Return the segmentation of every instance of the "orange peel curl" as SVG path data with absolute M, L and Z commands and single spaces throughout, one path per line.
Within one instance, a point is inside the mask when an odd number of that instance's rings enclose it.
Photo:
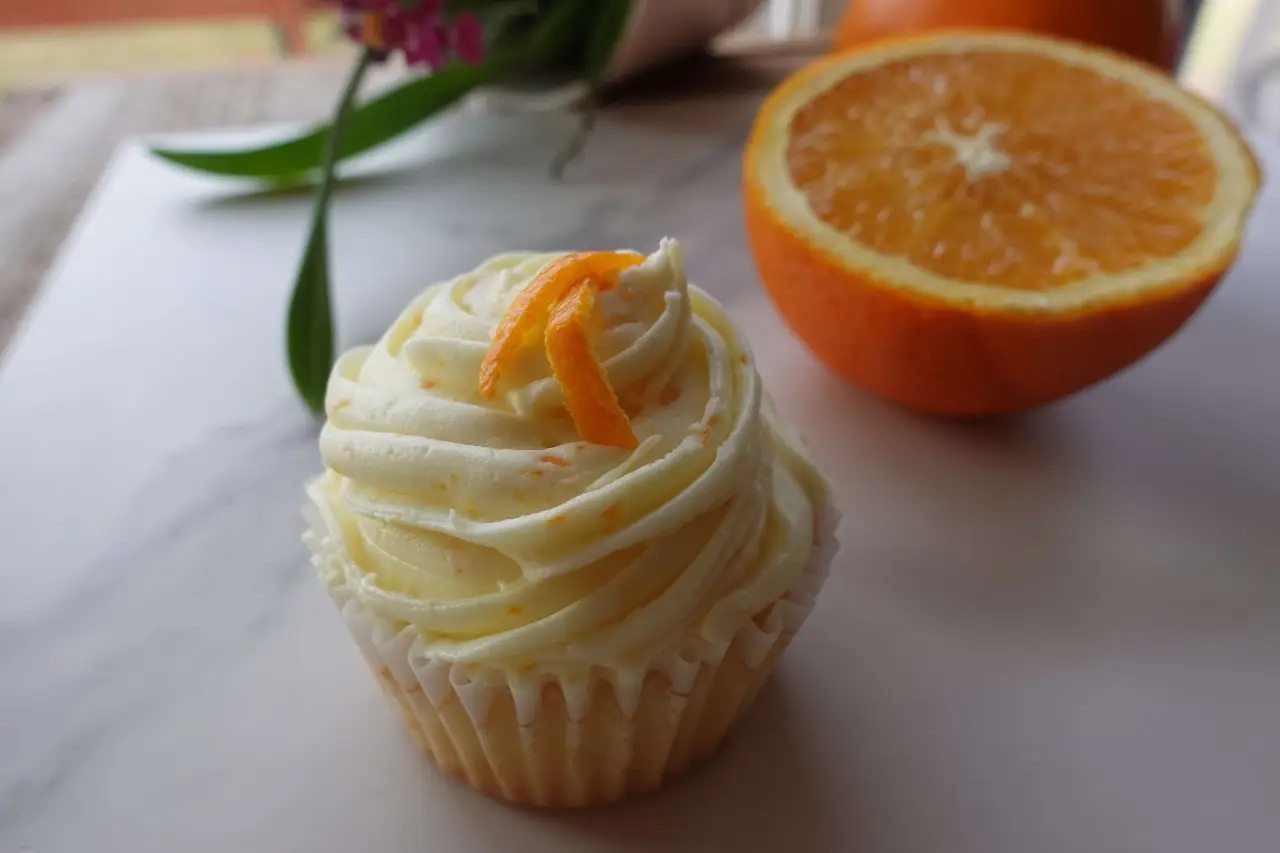
M 644 256 L 631 252 L 585 252 L 566 255 L 549 263 L 511 304 L 479 369 L 479 392 L 485 399 L 495 396 L 501 376 L 519 356 L 520 351 L 537 340 L 540 331 L 552 370 L 563 391 L 565 405 L 583 441 L 629 449 L 637 448 L 638 441 L 598 358 L 593 351 L 587 326 L 598 292 L 614 287 L 622 270 L 641 264 Z

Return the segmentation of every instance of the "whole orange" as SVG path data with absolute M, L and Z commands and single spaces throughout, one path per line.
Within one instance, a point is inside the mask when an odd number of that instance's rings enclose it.
M 1077 40 L 1123 52 L 1170 70 L 1175 62 L 1182 33 L 1182 15 L 1179 0 L 851 0 L 834 38 L 837 52 L 880 38 L 946 28 L 986 28 L 1022 30 Z

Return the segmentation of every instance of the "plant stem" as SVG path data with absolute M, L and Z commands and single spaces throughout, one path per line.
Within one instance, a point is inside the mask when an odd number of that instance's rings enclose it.
M 343 89 L 333 118 L 325 145 L 321 166 L 321 182 L 316 194 L 316 208 L 321 216 L 325 216 L 335 181 L 336 166 L 342 146 L 346 119 L 352 108 L 366 72 L 376 58 L 375 51 L 366 47 L 361 53 Z
M 292 377 L 299 394 L 313 412 L 322 413 L 327 382 L 334 356 L 334 331 L 329 284 L 328 209 L 336 179 L 336 165 L 340 155 L 345 126 L 365 73 L 376 56 L 367 48 L 361 54 L 343 90 L 324 144 L 320 183 L 314 199 L 308 238 L 290 302 L 286 328 L 288 362 Z
M 594 127 L 599 109 L 596 93 L 592 90 L 578 109 L 579 121 L 572 137 L 556 154 L 551 165 L 551 174 L 554 180 L 562 180 L 568 167 L 580 157 L 586 147 Z

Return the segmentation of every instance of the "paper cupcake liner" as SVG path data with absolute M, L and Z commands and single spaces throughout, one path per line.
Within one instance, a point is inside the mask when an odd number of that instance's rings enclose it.
M 695 635 L 644 665 L 566 670 L 549 667 L 511 671 L 499 667 L 432 660 L 413 626 L 400 627 L 368 611 L 349 583 L 342 537 L 320 499 L 303 510 L 309 526 L 303 538 L 314 555 L 311 560 L 388 699 L 400 714 L 414 741 L 441 769 L 486 794 L 520 804 L 553 807 L 575 807 L 601 804 L 657 789 L 715 751 L 726 734 L 745 713 L 780 656 L 808 616 L 835 553 L 838 513 L 827 508 L 815 529 L 817 546 L 808 566 L 786 594 L 747 623 L 729 642 L 716 646 Z

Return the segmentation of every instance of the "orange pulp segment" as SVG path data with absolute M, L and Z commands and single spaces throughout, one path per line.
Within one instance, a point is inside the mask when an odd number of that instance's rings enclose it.
M 1183 252 L 1200 236 L 1218 185 L 1218 169 L 1196 124 L 1182 111 L 1153 97 L 1132 81 L 1035 53 L 981 48 L 962 53 L 942 51 L 898 58 L 852 73 L 816 94 L 793 115 L 785 161 L 790 178 L 819 220 L 878 254 L 903 260 L 919 270 L 944 279 L 1024 290 L 1048 290 L 1096 276 L 1120 273 Z

